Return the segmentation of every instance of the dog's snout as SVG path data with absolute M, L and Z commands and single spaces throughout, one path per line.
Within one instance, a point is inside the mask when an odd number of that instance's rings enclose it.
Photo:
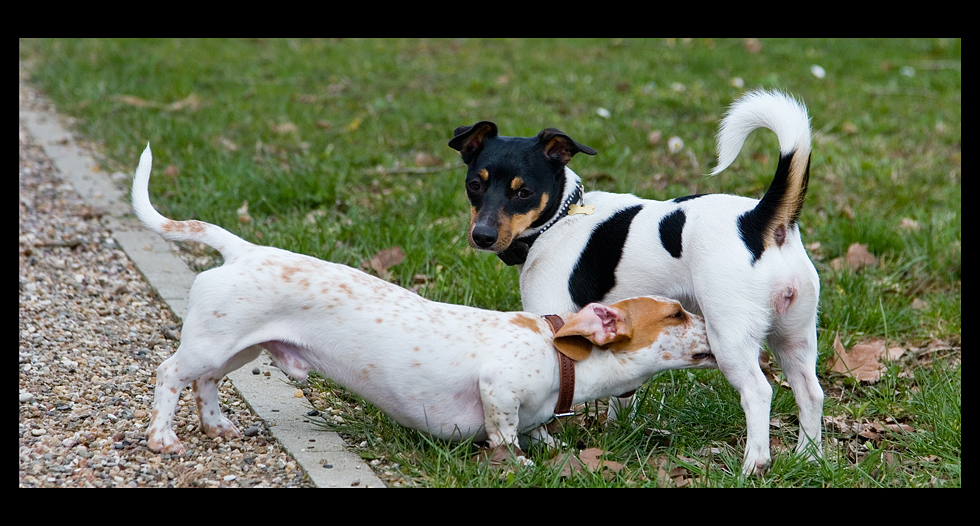
M 472 241 L 480 248 L 486 249 L 492 246 L 497 240 L 497 231 L 490 226 L 477 224 L 474 227 L 472 231 Z

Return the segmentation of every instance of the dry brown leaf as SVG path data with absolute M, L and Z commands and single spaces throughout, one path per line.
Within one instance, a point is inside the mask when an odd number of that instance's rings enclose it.
M 220 136 L 217 141 L 223 150 L 228 151 L 237 151 L 239 147 L 236 143 L 226 137 Z
M 840 270 L 844 268 L 851 268 L 856 270 L 862 267 L 877 264 L 877 259 L 870 252 L 866 244 L 854 243 L 849 246 L 846 256 L 837 258 L 830 262 L 835 270 Z
M 914 298 L 911 304 L 911 308 L 918 310 L 929 310 L 929 303 L 919 298 Z
M 750 53 L 753 54 L 757 54 L 762 51 L 763 47 L 761 41 L 756 38 L 748 38 L 743 41 L 744 48 Z
M 579 473 L 583 471 L 583 465 L 581 460 L 571 452 L 565 452 L 567 453 L 557 455 L 545 463 L 551 467 L 563 466 L 559 476 L 567 478 L 574 473 Z
M 596 471 L 607 468 L 615 472 L 622 470 L 623 465 L 617 462 L 606 460 L 601 460 L 598 458 L 606 452 L 598 448 L 588 448 L 580 452 L 580 458 L 584 466 L 591 471 Z
M 441 158 L 435 155 L 428 153 L 420 152 L 415 154 L 414 159 L 416 166 L 422 167 L 426 167 L 441 166 L 443 163 Z
M 863 266 L 875 264 L 877 260 L 869 251 L 866 244 L 855 243 L 849 246 L 847 254 L 847 264 L 853 268 L 859 268 Z
M 293 133 L 298 131 L 298 126 L 291 122 L 284 122 L 277 124 L 273 125 L 273 131 L 279 134 L 288 134 Z
M 830 370 L 850 376 L 860 381 L 873 383 L 878 380 L 885 369 L 882 359 L 889 360 L 894 360 L 898 358 L 904 353 L 904 349 L 900 347 L 888 348 L 885 341 L 877 340 L 852 346 L 851 351 L 846 351 L 840 341 L 839 333 L 833 342 L 834 353 L 830 361 Z
M 913 232 L 918 232 L 922 227 L 921 223 L 917 221 L 910 218 L 902 218 L 899 223 L 899 229 L 901 230 Z
M 495 468 L 508 466 L 517 462 L 517 458 L 522 456 L 526 458 L 526 454 L 518 447 L 511 445 L 512 449 L 502 445 L 491 449 L 486 447 L 480 448 L 472 458 L 473 462 L 487 462 L 490 466 Z
M 400 264 L 405 259 L 405 254 L 401 247 L 395 246 L 380 251 L 373 256 L 369 261 L 362 262 L 361 268 L 366 270 L 371 268 L 380 277 L 387 279 L 389 274 L 388 269 L 393 266 Z

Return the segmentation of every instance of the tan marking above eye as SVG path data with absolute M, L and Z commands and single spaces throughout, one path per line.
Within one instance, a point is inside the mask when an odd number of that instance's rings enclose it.
M 486 181 L 489 179 L 489 174 L 488 170 L 484 169 L 482 169 L 478 171 L 478 176 L 479 176 L 481 180 Z
M 510 186 L 511 189 L 515 191 L 519 190 L 524 184 L 524 182 L 522 178 L 518 177 L 514 177 L 511 181 Z

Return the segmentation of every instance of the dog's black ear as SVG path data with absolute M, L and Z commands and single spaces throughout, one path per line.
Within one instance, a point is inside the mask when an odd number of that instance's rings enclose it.
M 455 129 L 453 138 L 447 145 L 460 152 L 464 162 L 468 163 L 481 148 L 486 140 L 497 136 L 497 127 L 493 122 L 487 121 L 481 121 L 471 126 L 460 126 Z
M 538 134 L 539 141 L 542 145 L 543 151 L 546 157 L 562 164 L 567 164 L 576 153 L 584 153 L 590 155 L 596 155 L 597 153 L 594 149 L 576 142 L 570 137 L 559 130 L 552 128 L 547 128 Z

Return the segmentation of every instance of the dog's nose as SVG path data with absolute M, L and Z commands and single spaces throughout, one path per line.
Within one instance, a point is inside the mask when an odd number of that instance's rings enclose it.
M 474 242 L 478 247 L 486 249 L 493 245 L 497 239 L 497 233 L 495 229 L 485 225 L 477 225 L 473 227 L 472 238 Z

